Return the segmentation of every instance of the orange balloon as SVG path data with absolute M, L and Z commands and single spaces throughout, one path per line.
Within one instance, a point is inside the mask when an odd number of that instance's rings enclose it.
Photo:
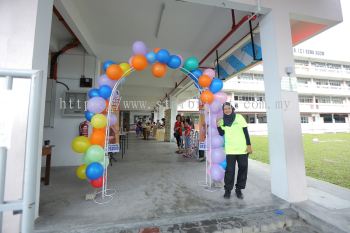
M 120 66 L 116 64 L 113 64 L 109 66 L 106 71 L 106 75 L 112 80 L 118 80 L 122 77 L 123 73 L 123 71 Z
M 206 90 L 202 92 L 200 96 L 201 101 L 204 103 L 211 104 L 213 102 L 214 98 L 214 97 L 213 93 L 208 90 Z
M 143 55 L 135 55 L 132 59 L 132 65 L 135 69 L 136 70 L 142 70 L 146 68 L 148 64 L 147 61 L 146 57 Z
M 154 48 L 153 52 L 154 51 L 156 53 L 161 49 L 159 48 Z
M 166 73 L 167 69 L 167 66 L 164 64 L 158 62 L 156 63 L 152 66 L 152 72 L 154 76 L 159 78 L 163 77 Z
M 206 88 L 204 87 L 209 87 L 212 81 L 212 80 L 209 76 L 205 75 L 203 75 L 199 77 L 198 82 L 201 87 Z
M 106 139 L 105 132 L 103 131 L 97 131 L 93 130 L 95 131 L 91 134 L 90 139 L 90 143 L 93 145 L 99 145 L 104 148 L 105 144 L 105 137 Z
M 94 128 L 93 126 L 93 132 L 101 132 L 105 133 L 106 129 L 106 127 L 100 128 Z

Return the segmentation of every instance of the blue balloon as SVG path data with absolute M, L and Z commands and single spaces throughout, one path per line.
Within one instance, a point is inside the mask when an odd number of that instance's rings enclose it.
M 167 64 L 168 63 L 170 59 L 170 55 L 168 51 L 165 49 L 160 49 L 157 53 L 156 55 L 156 59 L 161 63 Z
M 218 164 L 225 170 L 227 166 L 227 164 L 226 159 L 220 163 Z
M 215 94 L 216 93 L 220 91 L 223 87 L 223 83 L 222 80 L 218 79 L 219 78 L 214 78 L 211 83 L 211 84 L 209 88 L 211 92 Z
M 103 64 L 103 70 L 106 71 L 108 67 L 112 64 L 116 64 L 114 61 L 110 60 L 106 60 Z
M 155 61 L 156 63 L 157 58 L 156 60 L 156 53 L 152 52 L 148 52 L 146 55 L 146 60 L 147 58 L 148 63 L 153 64 Z
M 105 99 L 108 99 L 110 96 L 112 92 L 112 90 L 110 86 L 106 85 L 102 85 L 98 90 L 98 92 L 99 96 Z
M 92 121 L 91 120 L 94 115 L 94 113 L 87 111 L 85 111 L 85 117 L 88 121 Z
M 86 175 L 89 180 L 92 180 L 97 179 L 103 175 L 103 170 L 104 170 L 102 165 L 98 162 L 93 162 L 89 164 L 86 169 Z
M 197 78 L 197 79 L 201 76 L 203 72 L 199 69 L 196 69 L 190 72 Z
M 170 68 L 175 69 L 179 68 L 181 64 L 181 60 L 179 56 L 175 55 L 171 55 L 169 60 L 167 64 Z
M 99 90 L 95 88 L 93 88 L 89 90 L 88 94 L 89 98 L 97 97 L 101 96 L 99 94 Z

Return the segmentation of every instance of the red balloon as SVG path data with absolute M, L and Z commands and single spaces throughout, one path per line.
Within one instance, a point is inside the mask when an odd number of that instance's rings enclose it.
M 103 184 L 103 176 L 100 177 L 94 180 L 90 180 L 90 184 L 95 188 L 101 188 Z

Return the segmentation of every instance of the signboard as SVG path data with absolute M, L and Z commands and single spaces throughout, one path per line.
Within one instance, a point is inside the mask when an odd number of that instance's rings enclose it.
M 206 131 L 207 127 L 205 119 L 205 109 L 204 104 L 200 102 L 199 105 L 199 124 L 198 122 L 199 130 L 199 150 L 206 150 Z
M 111 113 L 109 114 L 113 114 L 116 116 L 117 120 L 115 124 L 110 126 L 109 132 L 108 143 L 108 149 L 107 147 L 108 152 L 110 152 L 115 153 L 120 151 L 120 143 L 119 139 L 120 133 L 120 107 L 120 99 L 119 92 L 118 89 L 114 95 L 114 97 L 111 101 Z

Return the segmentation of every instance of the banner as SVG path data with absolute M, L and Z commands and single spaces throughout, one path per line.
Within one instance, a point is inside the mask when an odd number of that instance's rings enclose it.
M 198 122 L 199 129 L 199 150 L 206 150 L 206 131 L 207 127 L 205 119 L 205 108 L 203 103 L 199 102 L 199 124 Z
M 108 152 L 115 153 L 120 151 L 120 125 L 120 97 L 118 89 L 115 94 L 113 99 L 111 101 L 111 113 L 109 114 L 113 114 L 116 116 L 116 120 L 117 119 L 115 124 L 110 126 L 109 133 L 108 142 Z

